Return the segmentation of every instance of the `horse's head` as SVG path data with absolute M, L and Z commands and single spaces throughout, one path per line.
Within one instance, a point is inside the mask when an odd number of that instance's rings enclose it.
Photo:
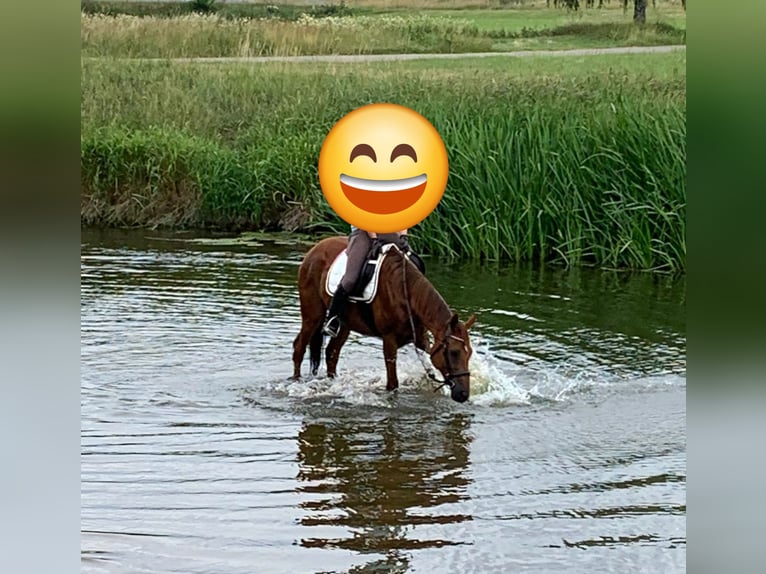
M 476 320 L 476 316 L 472 315 L 465 323 L 459 322 L 457 314 L 454 314 L 442 333 L 434 333 L 434 343 L 430 351 L 431 362 L 442 374 L 446 383 L 450 386 L 452 399 L 459 402 L 464 402 L 470 397 L 470 374 L 468 365 L 472 350 L 468 334 L 469 330 Z

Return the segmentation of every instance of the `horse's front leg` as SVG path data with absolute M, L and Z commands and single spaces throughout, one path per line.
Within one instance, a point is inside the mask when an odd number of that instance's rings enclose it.
M 390 391 L 398 389 L 398 382 L 396 364 L 398 347 L 397 340 L 395 335 L 389 335 L 383 338 L 383 347 L 387 376 L 387 382 L 386 389 Z

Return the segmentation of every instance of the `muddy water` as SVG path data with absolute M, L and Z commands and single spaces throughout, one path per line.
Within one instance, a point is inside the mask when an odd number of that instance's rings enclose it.
M 471 401 L 460 406 L 432 390 L 412 349 L 400 351 L 400 393 L 386 394 L 380 342 L 352 335 L 341 358 L 339 379 L 291 382 L 290 346 L 300 324 L 295 277 L 305 246 L 292 242 L 206 243 L 149 232 L 83 232 L 82 257 L 82 572 L 210 573 L 577 572 L 682 572 L 685 565 L 685 348 L 684 283 L 660 276 L 429 263 L 429 276 L 455 310 L 481 314 L 472 336 L 475 349 Z

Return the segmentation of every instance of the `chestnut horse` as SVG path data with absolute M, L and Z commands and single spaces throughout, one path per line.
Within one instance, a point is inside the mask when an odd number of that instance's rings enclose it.
M 326 351 L 327 375 L 334 378 L 340 352 L 351 330 L 364 335 L 382 338 L 387 377 L 387 390 L 398 389 L 396 362 L 398 349 L 412 341 L 420 349 L 428 352 L 433 365 L 443 375 L 445 383 L 450 386 L 452 399 L 462 403 L 470 397 L 470 376 L 468 364 L 472 351 L 468 333 L 475 320 L 473 315 L 463 324 L 430 282 L 395 246 L 386 257 L 380 270 L 379 284 L 375 298 L 368 304 L 349 302 L 342 328 L 337 337 L 330 339 Z M 320 363 L 323 340 L 322 328 L 330 298 L 325 288 L 327 274 L 335 258 L 347 247 L 347 237 L 332 237 L 319 242 L 307 253 L 299 269 L 298 278 L 302 326 L 293 344 L 294 379 L 300 379 L 301 366 L 307 346 L 310 346 L 310 372 L 316 376 Z M 429 347 L 427 331 L 432 334 L 434 341 Z

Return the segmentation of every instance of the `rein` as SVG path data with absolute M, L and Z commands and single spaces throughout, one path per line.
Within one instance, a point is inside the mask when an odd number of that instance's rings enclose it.
M 447 368 L 447 376 L 442 380 L 438 379 L 431 368 L 426 364 L 422 357 L 421 351 L 415 344 L 415 339 L 416 335 L 406 282 L 406 276 L 407 260 L 406 256 L 402 251 L 397 249 L 401 255 L 403 264 L 402 271 L 404 297 L 405 299 L 410 324 L 413 337 L 413 345 L 427 377 L 438 384 L 433 390 L 437 393 L 443 386 L 449 386 L 451 391 L 456 384 L 454 379 L 471 374 L 468 370 L 452 373 L 448 350 L 445 342 L 448 337 L 460 341 L 465 347 L 465 340 L 449 333 L 449 324 L 446 328 L 445 335 L 439 343 L 430 351 L 429 355 L 432 359 L 434 355 L 439 349 L 443 348 L 445 361 Z

